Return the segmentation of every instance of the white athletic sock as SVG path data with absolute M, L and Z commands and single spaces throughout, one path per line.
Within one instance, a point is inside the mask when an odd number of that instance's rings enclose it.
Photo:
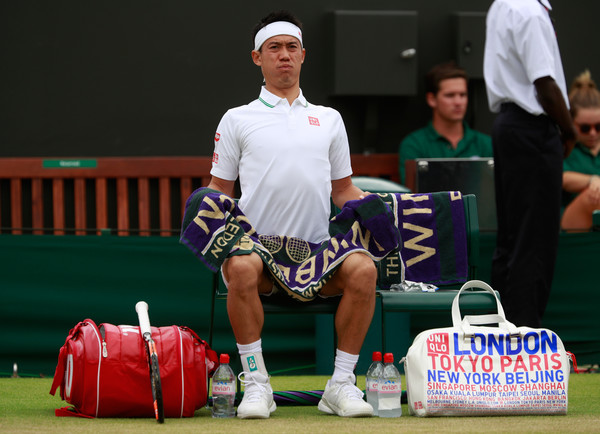
M 249 344 L 240 344 L 238 343 L 236 344 L 238 349 L 239 354 L 242 355 L 255 352 L 262 352 L 262 340 L 260 339 L 256 341 Z
M 262 350 L 261 339 L 252 343 L 243 345 L 241 344 L 237 344 L 242 364 L 242 369 L 245 375 L 251 375 L 255 372 L 259 372 L 268 378 L 268 373 L 263 359 Z
M 332 381 L 335 382 L 339 378 L 344 378 L 350 375 L 354 376 L 354 370 L 359 359 L 359 355 L 355 355 L 344 352 L 336 348 L 336 355 L 334 365 L 334 372 L 332 376 Z

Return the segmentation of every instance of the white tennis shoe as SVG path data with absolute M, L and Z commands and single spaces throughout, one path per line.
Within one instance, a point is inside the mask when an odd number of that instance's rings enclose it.
M 352 375 L 334 382 L 331 379 L 328 381 L 321 399 L 318 405 L 319 410 L 328 414 L 334 414 L 344 417 L 368 417 L 373 415 L 373 409 L 371 405 L 363 400 L 364 393 L 355 385 L 355 376 Z
M 243 419 L 264 419 L 269 418 L 270 414 L 276 410 L 276 405 L 273 398 L 273 391 L 269 381 L 269 377 L 259 372 L 254 372 L 251 374 L 247 372 L 241 372 L 238 377 L 244 386 L 244 392 L 242 400 L 237 409 L 237 417 Z M 240 379 L 243 374 L 244 380 Z

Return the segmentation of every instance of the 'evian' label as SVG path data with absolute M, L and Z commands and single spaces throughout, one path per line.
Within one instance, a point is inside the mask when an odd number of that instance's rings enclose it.
M 396 393 L 401 392 L 401 386 L 400 382 L 392 381 L 393 380 L 388 380 L 384 382 L 379 384 L 379 388 L 378 392 L 383 394 L 388 393 Z
M 234 384 L 232 384 L 224 382 L 216 382 L 218 383 L 213 383 L 212 388 L 212 394 L 215 395 L 231 395 L 235 394 L 235 389 Z

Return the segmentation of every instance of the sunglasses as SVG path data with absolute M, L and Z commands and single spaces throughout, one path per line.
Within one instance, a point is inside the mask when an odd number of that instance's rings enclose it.
M 588 124 L 584 123 L 582 124 L 578 124 L 579 129 L 582 134 L 587 134 L 591 131 L 592 127 L 598 133 L 600 133 L 600 123 L 592 124 Z

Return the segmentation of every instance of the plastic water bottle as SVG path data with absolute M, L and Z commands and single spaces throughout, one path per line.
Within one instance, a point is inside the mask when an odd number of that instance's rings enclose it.
M 384 364 L 382 372 L 379 377 L 378 388 L 378 417 L 400 417 L 402 412 L 401 405 L 401 397 L 402 393 L 401 386 L 401 377 L 399 372 L 395 365 L 392 352 L 384 354 Z
M 382 374 L 383 370 L 382 356 L 381 352 L 373 352 L 372 359 L 372 363 L 368 369 L 366 375 L 366 392 L 367 402 L 373 407 L 374 413 L 373 413 L 376 417 L 378 414 L 378 386 L 379 376 Z
M 220 365 L 214 373 L 212 379 L 212 417 L 217 418 L 230 418 L 235 416 L 235 407 L 234 409 L 236 390 L 236 378 L 234 373 L 229 364 L 230 359 L 228 354 L 220 354 Z

